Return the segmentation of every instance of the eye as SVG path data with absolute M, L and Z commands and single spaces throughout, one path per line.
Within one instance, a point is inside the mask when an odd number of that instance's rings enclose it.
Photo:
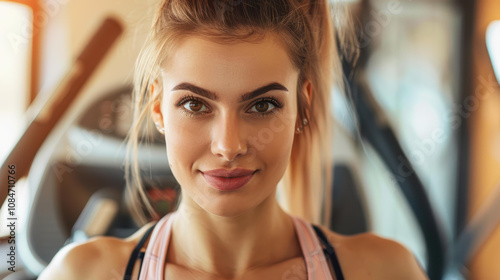
M 189 101 L 185 102 L 183 107 L 186 109 L 190 111 L 197 112 L 202 112 L 202 109 L 207 107 L 204 104 L 196 100 L 187 100 Z
M 188 95 L 183 97 L 175 103 L 176 108 L 177 107 L 182 107 L 182 112 L 187 114 L 190 116 L 194 116 L 204 114 L 210 112 L 210 111 L 202 100 L 192 95 Z
M 251 110 L 249 111 L 253 113 L 257 116 L 262 117 L 269 116 L 275 113 L 283 107 L 282 103 L 273 97 L 268 97 L 260 99 L 259 99 L 252 107 L 251 109 L 255 108 L 255 110 Z
M 255 104 L 252 108 L 255 108 L 257 113 L 264 113 L 271 109 L 271 110 L 276 107 L 271 101 L 259 101 L 259 102 Z

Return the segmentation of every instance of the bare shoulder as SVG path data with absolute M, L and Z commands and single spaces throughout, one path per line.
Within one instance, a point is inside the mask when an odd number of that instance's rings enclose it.
M 38 280 L 79 279 L 119 279 L 123 278 L 124 270 L 128 261 L 130 254 L 142 235 L 153 223 L 149 223 L 141 228 L 129 237 L 124 239 L 104 236 L 94 237 L 83 243 L 73 243 L 61 248 L 39 277 Z
M 346 278 L 375 279 L 428 279 L 426 275 L 411 252 L 403 245 L 393 240 L 387 239 L 371 233 L 364 233 L 351 236 L 342 235 L 334 232 L 324 227 L 320 226 L 334 248 L 337 254 L 341 268 Z

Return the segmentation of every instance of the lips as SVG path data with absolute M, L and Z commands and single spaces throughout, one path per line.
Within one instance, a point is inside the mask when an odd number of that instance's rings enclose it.
M 217 190 L 226 191 L 233 191 L 243 187 L 251 180 L 257 170 L 239 169 L 230 170 L 224 169 L 216 169 L 214 170 L 202 171 L 202 174 L 207 183 Z

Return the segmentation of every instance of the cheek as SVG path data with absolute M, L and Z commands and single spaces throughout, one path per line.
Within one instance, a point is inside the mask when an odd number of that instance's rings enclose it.
M 183 176 L 189 176 L 193 165 L 206 151 L 207 143 L 203 142 L 208 138 L 204 133 L 201 127 L 198 126 L 195 121 L 184 116 L 180 116 L 174 112 L 169 111 L 164 115 L 165 131 L 165 139 L 166 143 L 168 160 L 174 173 Z
M 290 156 L 293 143 L 294 131 L 295 128 L 294 123 L 295 117 L 291 114 L 285 115 L 283 114 L 271 119 L 260 126 L 257 126 L 248 130 L 251 131 L 247 140 L 249 147 L 250 145 L 249 153 L 246 158 L 247 163 L 251 165 L 252 161 L 261 161 L 264 165 L 263 167 L 271 173 L 278 172 L 283 169 L 287 166 Z
M 275 139 L 271 143 L 267 144 L 267 148 L 264 149 L 259 155 L 264 158 L 269 162 L 273 162 L 277 167 L 280 165 L 287 165 L 289 160 L 293 143 L 293 132 L 287 131 L 275 134 Z

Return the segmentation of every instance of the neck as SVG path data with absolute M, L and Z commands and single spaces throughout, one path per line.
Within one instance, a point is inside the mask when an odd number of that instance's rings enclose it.
M 251 270 L 263 268 L 297 257 L 301 255 L 300 245 L 296 236 L 292 218 L 281 209 L 273 194 L 258 206 L 236 217 L 223 217 L 211 214 L 201 208 L 188 198 L 184 197 L 179 207 L 172 228 L 172 233 L 167 261 L 174 264 L 214 276 L 225 278 L 234 278 L 239 277 Z

